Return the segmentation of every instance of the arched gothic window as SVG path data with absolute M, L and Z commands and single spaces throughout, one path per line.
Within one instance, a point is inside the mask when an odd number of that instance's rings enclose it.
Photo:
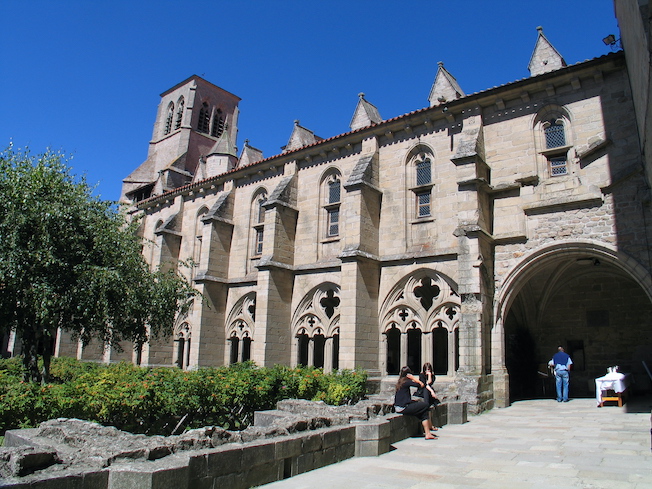
M 194 241 L 194 246 L 193 253 L 192 257 L 194 262 L 192 270 L 192 274 L 194 277 L 195 272 L 198 268 L 200 264 L 202 255 L 203 247 L 203 223 L 202 219 L 208 213 L 208 208 L 204 206 L 199 211 L 195 220 Z
M 331 238 L 339 236 L 340 232 L 340 215 L 341 193 L 341 182 L 338 174 L 333 174 L 324 180 L 324 202 L 323 209 L 325 217 L 325 238 Z
M 413 369 L 420 370 L 423 362 L 430 362 L 435 366 L 436 374 L 452 376 L 459 366 L 459 345 L 457 333 L 460 313 L 460 297 L 442 277 L 431 271 L 422 270 L 417 272 L 398 283 L 387 296 L 381 309 L 382 331 L 385 337 L 382 344 L 386 374 L 396 374 L 402 366 L 406 365 Z
M 255 318 L 255 304 L 256 297 L 255 293 L 250 292 L 237 301 L 228 317 L 227 322 L 230 326 L 227 328 L 226 335 L 228 339 L 228 356 L 226 359 L 230 364 L 251 360 L 253 338 Z
M 208 105 L 205 101 L 200 109 L 197 130 L 197 131 L 203 133 L 209 133 L 210 125 L 210 110 Z
M 565 110 L 561 107 L 545 107 L 540 111 L 535 120 L 535 133 L 538 133 L 539 147 L 539 152 L 545 159 L 546 167 L 545 172 L 547 177 L 555 177 L 567 175 L 571 173 L 571 169 L 569 163 L 569 151 L 571 147 L 570 120 Z
M 267 195 L 266 191 L 260 191 L 255 197 L 252 204 L 252 233 L 253 237 L 252 250 L 252 256 L 262 256 L 264 240 L 264 228 L 265 214 L 266 210 L 264 206 L 267 200 Z
M 219 137 L 223 132 L 225 127 L 225 123 L 223 115 L 221 110 L 217 109 L 214 113 L 213 118 L 211 129 L 211 136 L 215 137 Z
M 182 124 L 183 120 L 184 109 L 185 103 L 183 95 L 182 97 L 180 97 L 177 103 L 177 108 L 176 119 L 174 128 L 175 130 L 180 128 Z
M 190 361 L 191 335 L 189 323 L 183 323 L 179 328 L 175 335 L 175 365 L 182 369 L 187 369 L 189 365 Z
M 414 216 L 417 220 L 432 217 L 432 191 L 433 187 L 432 168 L 432 154 L 424 147 L 418 147 L 412 151 L 412 156 L 409 160 L 408 168 L 411 175 L 408 175 L 408 180 L 413 182 L 411 189 L 415 199 Z
M 164 135 L 168 135 L 171 131 L 172 130 L 172 126 L 174 110 L 174 105 L 171 101 L 167 109 L 166 119 L 165 122 Z
M 316 288 L 305 296 L 295 312 L 292 324 L 295 340 L 292 346 L 293 360 L 298 365 L 308 365 L 322 368 L 328 372 L 339 368 L 339 324 L 340 288 L 334 284 L 326 283 Z

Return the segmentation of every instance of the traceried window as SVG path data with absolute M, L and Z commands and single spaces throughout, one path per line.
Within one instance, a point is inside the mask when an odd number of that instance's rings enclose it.
M 264 239 L 264 230 L 265 212 L 266 210 L 264 206 L 267 200 L 267 196 L 266 192 L 262 191 L 255 197 L 252 208 L 253 222 L 253 256 L 256 257 L 262 255 Z
M 293 360 L 293 365 L 313 366 L 323 368 L 326 373 L 339 368 L 339 345 L 340 291 L 339 287 L 331 283 L 324 283 L 306 295 L 302 300 L 295 313 L 292 327 L 295 339 L 291 348 Z
M 168 135 L 171 132 L 172 128 L 173 117 L 174 111 L 174 105 L 171 101 L 169 105 L 168 105 L 166 118 L 164 131 L 164 135 Z
M 387 374 L 396 374 L 404 364 L 419 371 L 423 362 L 432 362 L 436 374 L 452 376 L 459 367 L 459 347 L 458 332 L 460 317 L 460 297 L 441 276 L 429 270 L 416 273 L 398 283 L 384 300 L 381 312 L 382 328 L 385 338 L 381 346 L 382 354 L 385 358 L 385 370 Z
M 215 137 L 219 137 L 223 133 L 225 121 L 221 110 L 217 109 L 214 114 L 211 129 L 211 136 Z
M 175 130 L 180 128 L 182 124 L 185 103 L 183 97 L 180 97 L 178 101 L 177 106 L 176 119 L 174 127 Z
M 208 104 L 204 102 L 201 108 L 199 113 L 199 117 L 197 127 L 197 131 L 203 133 L 209 133 L 210 125 L 210 110 Z

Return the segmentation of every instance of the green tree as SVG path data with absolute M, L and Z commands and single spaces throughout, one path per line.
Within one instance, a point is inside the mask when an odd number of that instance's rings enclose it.
M 129 340 L 140 346 L 154 336 L 170 333 L 177 313 L 186 313 L 197 293 L 184 278 L 175 271 L 151 271 L 141 254 L 142 242 L 136 232 L 137 222 L 128 222 L 115 203 L 102 200 L 92 195 L 93 188 L 82 178 L 74 176 L 63 155 L 49 151 L 34 158 L 28 151 L 16 150 L 11 146 L 0 153 L 0 333 L 14 329 L 21 339 L 27 380 L 47 380 L 52 345 L 58 328 L 69 331 L 86 343 L 95 338 L 107 345 L 119 348 L 119 341 Z M 43 355 L 44 367 L 40 373 L 38 366 L 38 356 Z

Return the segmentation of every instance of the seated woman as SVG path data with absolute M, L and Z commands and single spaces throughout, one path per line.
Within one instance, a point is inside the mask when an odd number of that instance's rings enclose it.
M 421 373 L 419 375 L 419 379 L 424 385 L 424 387 L 419 389 L 419 391 L 416 395 L 423 398 L 431 407 L 438 405 L 440 402 L 437 398 L 433 386 L 435 379 L 433 372 L 433 366 L 429 363 L 424 363 Z
M 394 404 L 395 412 L 405 415 L 411 415 L 417 417 L 421 422 L 423 426 L 426 439 L 435 439 L 436 437 L 431 433 L 433 427 L 430 421 L 429 408 L 429 404 L 425 401 L 413 401 L 411 396 L 410 387 L 424 387 L 424 383 L 419 380 L 418 377 L 414 376 L 410 368 L 406 366 L 401 369 L 398 382 L 397 383 Z

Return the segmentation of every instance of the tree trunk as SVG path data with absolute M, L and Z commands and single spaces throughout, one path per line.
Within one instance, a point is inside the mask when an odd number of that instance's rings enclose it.
M 24 380 L 27 382 L 40 382 L 41 378 L 38 366 L 38 340 L 36 332 L 32 329 L 27 329 L 23 331 L 22 337 L 23 361 L 25 371 L 24 374 Z

